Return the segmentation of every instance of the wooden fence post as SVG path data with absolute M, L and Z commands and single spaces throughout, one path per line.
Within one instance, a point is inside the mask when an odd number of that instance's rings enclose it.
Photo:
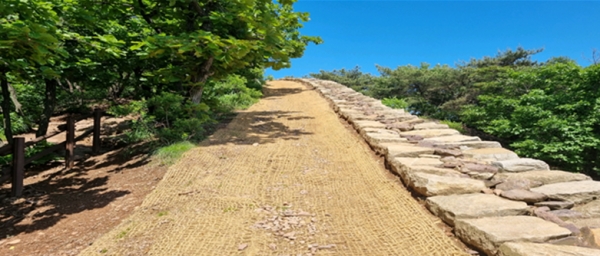
M 65 159 L 66 168 L 69 169 L 73 168 L 74 162 L 74 146 L 75 142 L 74 137 L 75 133 L 74 120 L 72 115 L 69 115 L 67 119 L 67 124 L 66 141 L 65 148 L 66 152 Z
M 13 155 L 12 178 L 11 197 L 21 197 L 23 192 L 24 169 L 25 143 L 25 139 L 22 137 L 14 137 L 13 140 Z
M 99 152 L 101 143 L 100 138 L 101 118 L 102 113 L 100 109 L 98 109 L 98 108 L 94 110 L 94 117 L 93 138 L 92 154 L 96 154 Z

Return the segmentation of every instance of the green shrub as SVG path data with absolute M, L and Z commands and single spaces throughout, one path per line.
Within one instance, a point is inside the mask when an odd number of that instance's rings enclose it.
M 196 141 L 201 140 L 205 134 L 204 126 L 216 123 L 209 115 L 209 108 L 205 103 L 194 104 L 186 100 L 183 96 L 166 92 L 164 92 L 159 95 L 153 97 L 148 100 L 132 101 L 128 104 L 120 106 L 114 106 L 109 109 L 109 113 L 120 116 L 134 114 L 139 115 L 132 122 L 130 131 L 125 133 L 124 142 L 128 144 L 155 139 L 159 139 L 162 144 L 170 144 L 179 141 L 191 140 Z
M 135 115 L 135 119 L 131 123 L 130 130 L 126 132 L 122 139 L 127 144 L 133 144 L 144 141 L 156 141 L 161 145 L 177 144 L 182 141 L 199 141 L 206 137 L 207 127 L 215 124 L 222 114 L 229 113 L 236 109 L 243 109 L 248 107 L 259 100 L 262 94 L 259 90 L 247 87 L 247 80 L 239 75 L 232 75 L 219 82 L 210 82 L 205 86 L 202 103 L 194 104 L 185 97 L 177 93 L 169 92 L 163 92 L 146 100 L 131 101 L 127 104 L 109 107 L 108 113 L 119 116 Z M 259 87 L 263 80 L 255 79 L 253 87 Z M 253 71 L 245 75 L 252 77 L 260 73 Z
M 454 129 L 458 131 L 463 134 L 465 134 L 464 126 L 462 123 L 458 122 L 451 121 L 447 120 L 441 120 L 440 123 L 445 124 L 449 126 L 449 128 Z
M 154 117 L 150 116 L 142 117 L 132 121 L 130 131 L 125 132 L 124 142 L 127 144 L 133 144 L 144 141 L 149 141 L 155 138 L 156 131 L 154 121 Z
M 24 133 L 28 132 L 31 128 L 31 123 L 23 117 L 17 114 L 18 113 L 11 112 L 10 115 L 12 127 L 12 131 L 15 135 L 17 134 Z M 6 138 L 4 132 L 4 128 L 0 126 L 0 141 L 6 141 Z M 0 123 L 4 124 L 4 120 L 0 114 Z
M 246 87 L 247 82 L 245 78 L 237 75 L 232 75 L 221 81 L 212 83 L 205 91 L 205 100 L 214 112 L 227 113 L 237 109 L 245 109 L 258 101 L 263 94 L 258 90 L 253 88 Z
M 185 99 L 183 96 L 166 92 L 164 92 L 159 95 L 155 96 L 151 98 L 147 101 L 148 109 L 152 109 L 152 113 L 149 113 L 155 117 L 156 122 L 161 122 L 163 126 L 167 128 L 171 128 L 172 123 L 180 118 L 185 118 L 188 114 L 184 107 L 185 103 Z
M 30 157 L 50 147 L 56 145 L 45 141 L 41 141 L 34 145 L 35 146 L 25 148 L 25 158 Z M 45 163 L 52 160 L 60 159 L 61 157 L 54 153 L 45 156 L 37 160 L 32 162 L 32 164 L 36 165 Z M 8 165 L 12 165 L 12 154 L 0 157 L 0 166 Z
M 328 80 L 336 82 L 342 84 L 351 88 L 357 91 L 369 96 L 373 96 L 372 93 L 373 85 L 378 78 L 368 73 L 364 73 L 359 69 L 361 68 L 357 66 L 352 69 L 347 69 L 349 70 L 343 68 L 339 70 L 327 71 L 322 70 L 318 73 L 313 73 L 309 74 L 311 77 L 324 80 Z
M 391 108 L 398 109 L 407 109 L 409 105 L 404 99 L 401 99 L 394 97 L 390 98 L 384 98 L 381 100 L 382 104 L 383 104 Z
M 155 126 L 155 117 L 149 115 L 147 103 L 144 99 L 138 101 L 131 101 L 126 104 L 112 106 L 108 109 L 107 113 L 117 116 L 127 116 L 133 114 L 137 115 L 135 119 L 131 121 L 130 130 L 124 133 L 123 142 L 127 144 L 134 144 L 143 141 L 148 141 L 154 139 L 156 131 Z
M 179 119 L 175 121 L 173 125 L 169 128 L 160 129 L 158 132 L 158 136 L 163 142 L 168 143 L 173 143 L 179 141 L 199 141 L 205 137 L 205 125 L 214 123 L 213 119 L 202 120 L 198 118 L 190 118 L 188 119 Z
M 503 89 L 486 92 L 478 97 L 478 104 L 464 107 L 461 117 L 466 124 L 510 142 L 510 146 L 520 155 L 544 160 L 553 167 L 590 174 L 600 174 L 600 156 L 598 152 L 600 145 L 600 93 L 597 88 L 600 81 L 600 65 L 583 68 L 574 63 L 558 63 L 535 68 L 513 71 L 506 77 L 495 82 L 494 87 Z
M 146 104 L 144 100 L 141 100 L 137 101 L 131 101 L 126 104 L 114 105 L 110 107 L 107 111 L 107 113 L 112 115 L 119 116 L 125 116 L 129 115 L 133 113 L 139 113 L 145 108 Z

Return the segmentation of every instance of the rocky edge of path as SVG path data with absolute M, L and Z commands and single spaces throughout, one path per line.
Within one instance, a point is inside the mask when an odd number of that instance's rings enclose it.
M 431 212 L 453 228 L 456 236 L 466 243 L 488 255 L 519 256 L 552 255 L 590 256 L 600 254 L 600 183 L 585 175 L 550 169 L 547 163 L 540 160 L 521 157 L 494 141 L 483 141 L 478 137 L 462 135 L 456 130 L 450 129 L 447 125 L 425 120 L 398 109 L 392 109 L 384 105 L 380 101 L 363 95 L 343 85 L 334 82 L 314 79 L 287 79 L 305 84 L 315 89 L 327 99 L 339 116 L 348 121 L 372 148 L 376 152 L 384 156 L 389 169 L 397 175 L 409 189 L 426 198 L 426 206 Z M 256 227 L 264 228 L 264 222 Z

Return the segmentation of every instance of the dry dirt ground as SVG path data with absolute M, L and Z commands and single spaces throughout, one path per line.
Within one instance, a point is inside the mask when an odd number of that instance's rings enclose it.
M 26 172 L 24 198 L 9 198 L 10 184 L 0 185 L 0 255 L 76 255 L 98 238 L 116 226 L 133 211 L 134 207 L 139 206 L 144 198 L 164 176 L 166 168 L 150 164 L 147 155 L 130 155 L 132 148 L 116 149 L 108 143 L 103 144 L 101 154 L 91 157 L 91 136 L 78 142 L 75 150 L 77 162 L 73 169 L 65 170 L 63 162 L 54 162 L 44 166 L 29 167 Z M 119 131 L 118 126 L 123 123 L 123 119 L 103 118 L 103 138 Z M 76 134 L 81 133 L 93 124 L 92 120 L 83 120 L 77 123 Z M 53 117 L 50 132 L 65 122 L 63 117 Z M 57 143 L 64 141 L 64 135 L 59 135 L 48 140 Z M 34 138 L 35 134 L 25 134 L 27 140 Z
M 390 175 L 381 162 L 364 142 L 338 118 L 326 101 L 315 91 L 295 82 L 276 81 L 265 87 L 265 97 L 249 109 L 240 113 L 223 129 L 219 130 L 197 147 L 186 153 L 181 160 L 169 168 L 163 179 L 130 216 L 83 251 L 81 255 L 411 255 L 466 255 L 464 248 L 444 233 L 439 220 L 433 217 L 419 204 L 394 176 Z

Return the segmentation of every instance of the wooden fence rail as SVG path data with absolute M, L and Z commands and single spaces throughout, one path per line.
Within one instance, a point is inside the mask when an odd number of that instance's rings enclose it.
M 0 147 L 0 156 L 4 156 L 12 153 L 12 167 L 3 169 L 0 173 L 0 184 L 10 179 L 12 184 L 11 187 L 11 196 L 16 197 L 22 196 L 23 191 L 24 167 L 28 164 L 61 149 L 65 149 L 65 166 L 68 170 L 74 166 L 74 151 L 75 143 L 93 133 L 93 140 L 92 153 L 95 154 L 99 152 L 100 148 L 100 132 L 102 111 L 99 109 L 95 109 L 93 115 L 94 120 L 93 127 L 87 130 L 79 136 L 75 137 L 75 125 L 76 121 L 71 114 L 67 117 L 66 128 L 64 131 L 58 131 L 53 133 L 38 137 L 28 142 L 22 137 L 14 137 L 12 143 L 4 146 Z M 25 159 L 25 148 L 36 144 L 47 139 L 55 136 L 66 131 L 66 141 L 52 146 Z M 79 118 L 79 120 L 89 118 L 89 115 Z

